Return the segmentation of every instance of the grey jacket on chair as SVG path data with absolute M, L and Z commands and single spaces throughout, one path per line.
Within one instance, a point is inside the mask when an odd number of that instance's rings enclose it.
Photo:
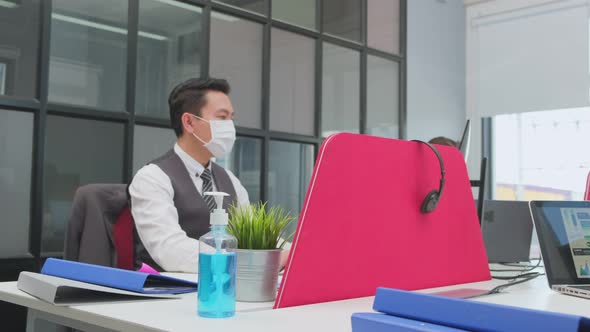
M 126 188 L 126 184 L 90 184 L 81 187 L 76 191 L 73 202 L 72 209 L 66 232 L 65 240 L 64 259 L 100 265 L 116 267 L 116 255 L 112 232 L 113 226 L 122 210 L 128 204 Z

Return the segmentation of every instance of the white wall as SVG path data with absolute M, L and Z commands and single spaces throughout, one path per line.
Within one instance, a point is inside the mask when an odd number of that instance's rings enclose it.
M 459 139 L 466 119 L 465 102 L 465 8 L 462 0 L 409 0 L 407 7 L 407 138 L 427 140 L 436 136 L 446 136 L 453 139 Z
M 466 71 L 467 83 L 466 87 L 467 117 L 473 119 L 471 148 L 468 166 L 471 173 L 479 168 L 479 159 L 481 155 L 481 132 L 480 119 L 484 116 L 587 106 L 589 82 L 588 74 L 589 66 L 588 62 L 589 52 L 588 14 L 590 7 L 588 0 L 493 0 L 489 1 L 468 1 L 466 12 Z

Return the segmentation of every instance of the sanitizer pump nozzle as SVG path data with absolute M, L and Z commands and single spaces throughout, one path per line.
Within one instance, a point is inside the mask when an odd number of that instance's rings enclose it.
M 204 195 L 207 196 L 213 196 L 216 202 L 217 208 L 211 213 L 210 218 L 210 225 L 228 225 L 228 216 L 227 212 L 223 208 L 223 200 L 225 196 L 229 196 L 229 194 L 222 192 L 205 192 Z

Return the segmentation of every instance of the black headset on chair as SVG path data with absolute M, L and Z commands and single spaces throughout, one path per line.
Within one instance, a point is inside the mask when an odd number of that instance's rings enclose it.
M 421 143 L 429 147 L 435 154 L 439 162 L 441 172 L 441 176 L 438 190 L 433 190 L 428 193 L 424 199 L 421 205 L 420 210 L 422 214 L 430 213 L 435 210 L 442 195 L 445 183 L 445 170 L 443 161 L 441 156 L 438 150 L 432 145 L 426 142 L 418 140 L 412 140 L 415 142 Z

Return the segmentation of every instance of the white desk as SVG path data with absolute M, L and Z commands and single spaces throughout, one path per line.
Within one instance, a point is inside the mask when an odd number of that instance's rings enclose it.
M 18 290 L 15 282 L 0 283 L 0 300 L 24 306 L 35 312 L 41 318 L 68 326 L 89 331 L 163 331 L 254 331 L 258 332 L 267 331 L 315 331 L 319 330 L 338 331 L 351 331 L 350 319 L 353 312 L 370 312 L 373 301 L 372 297 L 274 310 L 271 309 L 272 303 L 238 303 L 235 317 L 227 319 L 207 319 L 196 316 L 196 294 L 185 294 L 181 299 L 163 300 L 145 300 L 121 303 L 79 305 L 70 307 L 59 307 L 46 303 Z M 590 306 L 588 300 L 564 295 L 551 291 L 548 287 L 546 279 L 542 276 L 528 282 L 510 287 L 501 294 L 479 297 L 474 300 L 485 302 L 587 316 L 590 317 Z M 420 292 L 431 292 L 465 287 L 490 289 L 507 281 L 492 280 L 483 282 L 425 290 Z

